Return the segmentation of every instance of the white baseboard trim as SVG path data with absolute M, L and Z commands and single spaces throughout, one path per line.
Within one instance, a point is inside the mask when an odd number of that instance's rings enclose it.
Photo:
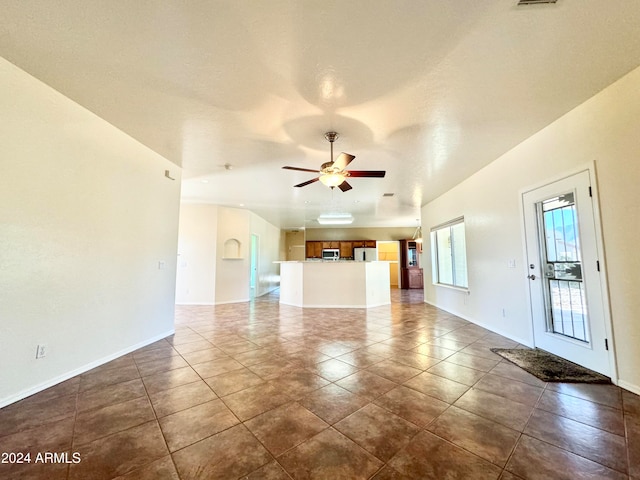
M 637 395 L 640 395 L 640 386 L 626 382 L 626 381 L 618 379 L 618 381 L 617 385 L 622 388 L 631 392 Z
M 219 302 L 216 302 L 215 305 L 221 305 L 237 303 L 249 302 L 250 300 L 249 298 L 245 298 L 243 299 L 231 300 Z
M 284 301 L 280 300 L 279 303 L 283 305 L 291 306 L 296 307 L 303 308 L 303 306 L 304 305 L 300 304 L 289 302 Z
M 275 286 L 271 287 L 273 288 L 268 289 L 265 291 L 256 296 L 256 297 L 260 297 L 271 293 L 276 290 L 279 289 L 279 285 Z
M 176 303 L 177 306 L 214 306 L 215 304 L 216 303 L 208 302 L 179 302 L 181 303 Z
M 285 305 L 293 306 L 302 308 L 327 309 L 365 309 L 378 307 L 383 306 L 389 305 L 392 303 L 384 303 L 365 305 L 329 305 L 321 304 L 323 305 L 305 304 L 297 304 L 284 302 L 280 301 L 279 303 Z
M 170 330 L 160 334 L 102 358 L 89 363 L 34 386 L 7 397 L 0 399 L 0 408 L 4 407 L 35 394 L 69 379 L 86 372 L 94 368 L 109 362 L 115 359 L 160 340 L 176 332 L 174 328 Z
M 250 297 L 245 299 L 232 300 L 220 302 L 176 302 L 176 306 L 211 306 L 229 304 L 235 303 L 250 302 Z M 272 292 L 280 287 L 276 286 L 268 290 L 263 292 L 256 296 L 256 298 L 266 295 Z
M 470 322 L 474 324 L 510 339 L 519 343 L 527 346 L 532 348 L 534 346 L 531 342 L 495 328 L 482 322 L 480 322 L 476 319 L 470 318 L 465 315 L 460 313 L 443 307 L 426 300 L 424 302 L 434 307 L 445 311 Z
M 470 322 L 494 332 L 528 347 L 533 348 L 533 344 L 523 339 L 519 338 L 476 320 L 454 311 L 444 308 L 426 300 L 423 302 L 448 312 Z M 640 395 L 640 386 L 635 385 L 616 378 L 611 378 L 612 383 L 624 389 L 636 394 Z

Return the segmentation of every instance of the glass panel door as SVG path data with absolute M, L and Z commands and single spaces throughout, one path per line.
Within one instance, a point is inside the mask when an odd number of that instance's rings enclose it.
M 591 180 L 589 171 L 586 170 L 523 193 L 522 200 L 527 257 L 526 268 L 530 296 L 534 346 L 538 347 L 608 376 L 612 375 L 613 359 L 608 350 L 607 329 L 603 295 L 607 293 L 601 284 L 596 233 L 596 217 L 590 192 Z
M 545 240 L 540 244 L 543 248 L 541 254 L 544 264 L 545 299 L 547 304 L 547 326 L 549 331 L 582 341 L 588 342 L 587 311 L 582 275 L 582 262 L 580 252 L 580 243 L 574 194 L 570 192 L 562 195 L 553 197 L 538 203 L 537 207 L 541 216 L 542 234 Z

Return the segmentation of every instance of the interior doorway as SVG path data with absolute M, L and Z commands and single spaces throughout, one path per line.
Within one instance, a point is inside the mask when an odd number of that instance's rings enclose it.
M 258 273 L 259 259 L 259 236 L 251 233 L 250 256 L 250 299 L 254 299 L 257 294 Z
M 543 186 L 523 193 L 523 202 L 528 273 L 532 320 L 535 346 L 611 377 L 613 372 L 608 335 L 608 317 L 605 313 L 605 295 L 600 274 L 600 257 L 598 249 L 596 212 L 594 208 L 589 169 Z
M 391 288 L 399 288 L 400 269 L 399 256 L 399 241 L 377 241 L 378 257 L 378 261 L 388 261 L 390 269 L 390 284 Z

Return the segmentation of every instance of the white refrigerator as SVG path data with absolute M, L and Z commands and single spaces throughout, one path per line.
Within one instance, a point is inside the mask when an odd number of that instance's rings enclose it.
M 358 247 L 353 249 L 354 255 L 354 261 L 377 261 L 378 257 L 377 248 L 360 248 Z

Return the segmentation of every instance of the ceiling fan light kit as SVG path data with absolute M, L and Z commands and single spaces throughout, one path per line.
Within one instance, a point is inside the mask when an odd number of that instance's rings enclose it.
M 337 172 L 335 173 L 323 173 L 319 178 L 320 182 L 329 187 L 333 188 L 342 184 L 345 180 L 346 176 L 342 173 Z
M 293 186 L 296 187 L 302 187 L 318 181 L 331 188 L 338 187 L 341 191 L 345 192 L 353 188 L 346 180 L 347 177 L 358 177 L 381 178 L 385 176 L 386 171 L 349 171 L 344 169 L 355 159 L 355 156 L 342 152 L 334 162 L 333 157 L 333 143 L 338 137 L 338 133 L 331 131 L 325 133 L 325 137 L 330 143 L 330 150 L 331 160 L 321 165 L 320 170 L 315 170 L 297 167 L 285 166 L 281 168 L 292 170 L 319 173 L 318 177 Z

